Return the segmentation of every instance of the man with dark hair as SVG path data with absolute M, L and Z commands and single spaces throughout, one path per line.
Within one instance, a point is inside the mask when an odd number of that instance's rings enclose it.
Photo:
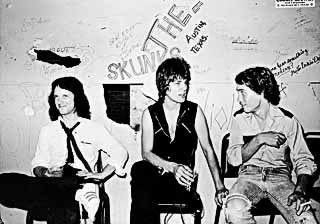
M 92 221 L 99 205 L 99 198 L 91 192 L 95 192 L 95 185 L 92 183 L 85 183 L 87 179 L 91 179 L 102 180 L 109 177 L 115 173 L 119 175 L 123 175 L 123 168 L 128 156 L 127 152 L 102 125 L 90 120 L 90 107 L 81 82 L 74 77 L 63 77 L 55 80 L 52 84 L 51 92 L 48 98 L 49 106 L 49 114 L 52 122 L 41 128 L 35 156 L 32 161 L 33 174 L 37 177 L 31 177 L 23 174 L 13 173 L 8 173 L 0 174 L 0 203 L 5 206 L 19 208 L 29 210 L 35 207 L 39 208 L 44 207 L 48 208 L 48 216 L 47 220 L 48 224 L 68 224 L 79 223 L 79 205 L 75 198 L 82 204 L 88 212 L 89 217 Z M 97 160 L 99 150 L 105 151 L 108 156 L 107 164 L 102 173 L 95 172 L 95 164 Z
M 176 57 L 167 59 L 161 63 L 156 72 L 156 80 L 159 96 L 159 101 L 150 106 L 143 112 L 142 119 L 142 156 L 144 160 L 136 162 L 132 167 L 131 172 L 131 192 L 132 200 L 130 222 L 132 224 L 160 224 L 160 215 L 156 207 L 158 202 L 176 203 L 191 200 L 194 192 L 190 191 L 190 185 L 194 182 L 195 174 L 194 170 L 195 160 L 195 151 L 197 147 L 198 139 L 203 150 L 209 166 L 210 170 L 216 189 L 216 195 L 215 200 L 218 205 L 222 205 L 222 199 L 226 196 L 228 192 L 223 183 L 220 176 L 220 168 L 210 138 L 207 123 L 202 109 L 196 104 L 186 100 L 189 88 L 190 76 L 190 66 L 184 59 Z
M 311 178 L 316 169 L 313 156 L 309 150 L 304 139 L 302 127 L 296 118 L 289 112 L 277 106 L 280 101 L 280 96 L 279 87 L 270 69 L 263 67 L 253 67 L 245 70 L 237 75 L 235 79 L 238 96 L 238 100 L 242 108 L 234 114 L 230 132 L 230 141 L 227 153 L 229 163 L 235 166 L 240 166 L 239 177 L 232 187 L 224 205 L 225 216 L 227 223 L 245 224 L 246 223 L 256 223 L 250 212 L 250 208 L 260 201 L 261 199 L 266 198 L 278 208 L 287 223 L 317 223 L 314 216 L 311 211 L 308 201 L 307 190 L 312 178 Z M 297 181 L 295 185 L 291 179 L 291 172 L 293 168 L 297 176 Z

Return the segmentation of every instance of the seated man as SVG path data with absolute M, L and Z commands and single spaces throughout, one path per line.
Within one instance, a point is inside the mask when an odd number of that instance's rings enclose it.
M 79 205 L 75 198 L 83 204 L 88 213 L 90 219 L 93 219 L 99 203 L 99 199 L 95 193 L 96 186 L 91 183 L 84 183 L 89 179 L 103 180 L 115 173 L 119 175 L 123 175 L 123 168 L 128 156 L 127 151 L 117 142 L 103 126 L 90 120 L 90 107 L 81 82 L 77 79 L 73 77 L 64 77 L 55 80 L 52 84 L 51 92 L 48 98 L 49 106 L 49 115 L 52 122 L 41 129 L 34 159 L 32 161 L 33 174 L 37 177 L 31 177 L 23 174 L 13 173 L 8 173 L 0 174 L 0 203 L 6 206 L 29 210 L 36 207 L 45 207 L 49 208 L 48 219 L 48 224 L 68 224 L 79 223 Z M 95 172 L 95 164 L 97 160 L 99 150 L 103 150 L 108 156 L 108 164 L 101 173 Z
M 225 203 L 225 214 L 227 223 L 245 224 L 246 223 L 256 223 L 250 212 L 250 208 L 263 198 L 268 198 L 279 210 L 287 223 L 317 223 L 308 202 L 308 185 L 312 176 L 316 169 L 313 156 L 309 150 L 304 139 L 302 127 L 295 117 L 289 112 L 277 106 L 280 100 L 280 94 L 278 85 L 273 74 L 268 68 L 260 67 L 256 67 L 247 69 L 236 76 L 235 81 L 237 85 L 236 90 L 238 94 L 238 100 L 242 108 L 234 114 L 230 132 L 230 142 L 227 154 L 229 163 L 235 166 L 240 166 L 239 177 L 232 187 Z M 291 171 L 294 170 L 297 176 L 297 182 L 295 185 L 291 179 Z
M 222 200 L 228 192 L 221 179 L 220 170 L 219 165 L 210 138 L 208 128 L 204 114 L 201 108 L 196 104 L 186 100 L 188 94 L 190 77 L 190 66 L 183 58 L 171 58 L 164 61 L 158 68 L 156 74 L 156 80 L 159 96 L 159 101 L 150 106 L 143 112 L 142 119 L 142 156 L 144 160 L 136 163 L 132 166 L 131 173 L 131 192 L 132 198 L 130 224 L 160 224 L 160 215 L 157 209 L 158 202 L 177 203 L 188 200 L 192 200 L 194 192 L 190 191 L 190 186 L 196 176 L 193 170 L 195 161 L 195 151 L 199 140 L 207 160 L 216 189 L 216 203 L 221 206 Z

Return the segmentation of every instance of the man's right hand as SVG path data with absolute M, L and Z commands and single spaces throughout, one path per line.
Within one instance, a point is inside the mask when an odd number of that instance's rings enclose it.
M 63 175 L 63 167 L 50 167 L 45 174 L 46 176 L 51 177 L 62 177 Z
M 187 166 L 180 164 L 176 164 L 173 169 L 173 173 L 175 177 L 175 178 L 178 182 L 180 184 L 183 186 L 187 187 L 191 185 L 191 184 L 194 180 L 194 176 L 192 170 Z
M 263 132 L 257 135 L 259 143 L 262 145 L 264 144 L 269 146 L 278 148 L 285 143 L 287 139 L 285 135 L 283 133 L 271 131 L 267 131 L 269 132 Z

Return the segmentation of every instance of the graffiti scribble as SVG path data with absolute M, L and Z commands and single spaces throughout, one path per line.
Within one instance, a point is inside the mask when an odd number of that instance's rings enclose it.
M 38 50 L 34 49 L 34 51 L 37 55 L 37 60 L 44 62 L 46 62 L 52 64 L 56 64 L 64 66 L 68 68 L 76 66 L 80 64 L 81 62 L 80 58 L 73 58 L 69 56 L 63 57 L 49 50 Z

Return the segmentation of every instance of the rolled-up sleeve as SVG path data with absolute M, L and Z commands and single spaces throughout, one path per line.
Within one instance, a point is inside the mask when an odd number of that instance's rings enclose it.
M 126 173 L 124 169 L 124 167 L 128 159 L 128 153 L 126 149 L 116 140 L 106 128 L 102 127 L 101 134 L 100 132 L 100 137 L 102 141 L 102 145 L 101 149 L 107 154 L 107 163 L 115 167 L 115 173 L 119 176 L 124 176 Z
M 300 124 L 296 118 L 292 118 L 292 124 L 290 132 L 288 136 L 288 142 L 289 146 L 292 150 L 291 151 L 291 155 L 293 163 L 293 166 L 297 176 L 301 174 L 306 174 L 311 175 L 315 172 L 317 168 L 315 163 L 314 162 L 314 158 L 312 154 L 308 148 L 306 142 L 304 138 L 301 124 Z
M 243 137 L 238 123 L 236 119 L 233 117 L 232 119 L 230 131 L 229 146 L 227 150 L 227 155 L 228 161 L 231 165 L 236 166 L 238 166 L 242 164 L 242 151 L 241 153 L 243 142 Z

